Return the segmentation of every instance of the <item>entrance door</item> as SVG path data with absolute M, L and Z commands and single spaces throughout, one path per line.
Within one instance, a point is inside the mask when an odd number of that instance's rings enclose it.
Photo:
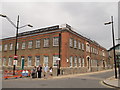
M 88 64 L 87 68 L 88 66 L 88 70 L 90 70 L 90 57 L 87 57 L 87 62 Z
M 24 68 L 24 57 L 22 57 L 21 60 L 21 67 L 23 71 Z

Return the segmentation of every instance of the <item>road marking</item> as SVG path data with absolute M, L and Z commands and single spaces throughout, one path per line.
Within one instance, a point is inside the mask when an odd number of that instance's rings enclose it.
M 110 88 L 114 88 L 103 83 L 103 82 L 104 81 L 99 81 L 100 84 L 104 86 Z

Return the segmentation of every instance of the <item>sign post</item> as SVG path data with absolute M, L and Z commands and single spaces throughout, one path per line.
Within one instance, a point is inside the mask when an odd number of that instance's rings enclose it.
M 14 57 L 13 66 L 14 64 L 13 71 L 13 75 L 15 75 L 15 67 L 17 64 L 18 56 L 16 54 Z

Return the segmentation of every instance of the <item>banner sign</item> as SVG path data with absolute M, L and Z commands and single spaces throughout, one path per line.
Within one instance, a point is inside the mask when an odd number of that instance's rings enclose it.
M 38 33 L 44 32 L 52 30 L 56 30 L 59 29 L 59 25 L 54 26 L 45 28 L 43 28 L 31 31 L 21 33 L 20 32 L 18 36 L 22 36 L 27 35 Z

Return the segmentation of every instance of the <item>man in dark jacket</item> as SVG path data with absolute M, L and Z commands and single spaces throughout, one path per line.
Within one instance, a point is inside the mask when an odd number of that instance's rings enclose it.
M 38 74 L 38 78 L 41 78 L 42 68 L 42 66 L 40 64 L 37 69 Z

